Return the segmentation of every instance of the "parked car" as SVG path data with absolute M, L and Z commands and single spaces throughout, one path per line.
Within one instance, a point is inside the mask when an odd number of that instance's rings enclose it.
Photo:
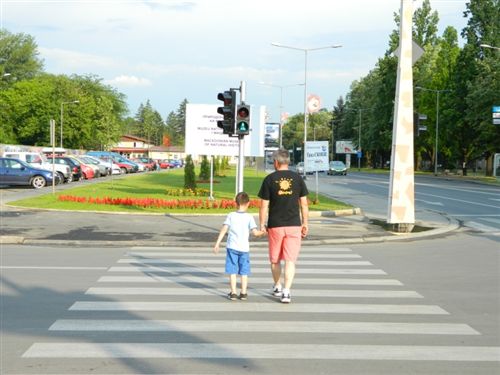
M 88 155 L 80 155 L 80 158 L 89 163 L 95 165 L 99 168 L 99 172 L 100 176 L 106 176 L 110 174 L 111 174 L 111 169 L 108 163 L 106 163 L 98 159 Z
M 91 168 L 92 169 L 94 173 L 93 177 L 96 178 L 100 177 L 101 176 L 100 167 L 90 162 L 85 160 L 83 156 L 85 155 L 72 155 L 72 157 L 78 160 L 81 164 Z
M 120 164 L 124 173 L 139 172 L 139 166 L 135 163 L 117 153 L 108 151 L 88 151 L 87 154 L 98 158 L 103 160 L 111 158 L 115 163 Z
M 111 157 L 102 156 L 97 158 L 106 163 L 111 163 L 113 166 L 113 174 L 124 174 L 131 173 L 134 171 L 134 166 L 128 163 L 123 163 L 114 161 Z M 115 170 L 116 166 L 119 168 L 120 172 L 118 173 Z
M 132 161 L 143 164 L 146 170 L 152 171 L 156 169 L 156 163 L 153 159 L 144 157 L 140 158 L 134 159 Z
M 2 157 L 0 160 L 0 185 L 20 185 L 31 186 L 34 188 L 38 189 L 52 183 L 54 178 L 56 182 L 60 182 L 60 176 L 56 173 L 54 174 L 50 171 L 44 169 L 36 168 L 19 159 Z
M 82 161 L 77 157 L 76 157 L 72 155 L 71 156 L 67 156 L 79 163 L 81 170 L 83 179 L 91 179 L 95 177 L 95 171 L 97 167 L 94 166 L 92 167 L 88 165 Z
M 57 164 L 67 165 L 69 167 L 72 174 L 72 181 L 78 181 L 83 178 L 81 167 L 79 162 L 75 159 L 71 158 L 67 156 L 58 156 L 56 155 L 55 159 L 54 157 L 54 162 Z M 49 162 L 52 162 L 52 158 L 53 157 L 49 156 L 48 157 Z
M 40 152 L 26 151 L 10 151 L 8 152 L 4 152 L 4 157 L 11 158 L 15 158 L 21 160 L 35 168 L 51 171 L 53 170 L 53 165 L 46 159 L 45 155 L 38 153 Z M 59 176 L 59 181 L 64 182 L 71 182 L 73 177 L 69 167 L 65 165 L 55 164 L 54 167 Z
M 184 165 L 183 164 L 181 160 L 171 159 L 173 160 L 169 160 L 169 163 L 175 168 L 180 168 Z
M 304 174 L 304 164 L 303 162 L 299 162 L 298 164 L 297 162 L 296 168 L 296 172 L 301 175 Z
M 347 173 L 347 168 L 345 164 L 341 161 L 331 161 L 329 165 L 328 175 L 344 175 L 344 177 Z
M 159 163 L 161 169 L 170 169 L 175 167 L 167 160 L 160 160 Z

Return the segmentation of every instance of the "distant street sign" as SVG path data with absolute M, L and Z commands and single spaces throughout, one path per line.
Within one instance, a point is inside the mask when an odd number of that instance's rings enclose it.
M 362 151 L 357 151 L 357 157 L 359 160 L 362 156 Z
M 425 114 L 419 114 L 419 120 L 427 120 L 427 115 Z
M 500 106 L 493 106 L 492 109 L 493 126 L 494 125 L 500 125 Z

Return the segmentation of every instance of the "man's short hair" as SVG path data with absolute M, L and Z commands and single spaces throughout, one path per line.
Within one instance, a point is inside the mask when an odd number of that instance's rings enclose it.
M 290 163 L 290 158 L 288 150 L 283 149 L 279 149 L 279 150 L 274 151 L 273 156 L 273 160 L 278 162 L 279 165 L 289 165 Z
M 236 195 L 235 200 L 236 204 L 239 206 L 243 205 L 241 204 L 245 204 L 249 203 L 250 200 L 248 194 L 245 192 L 240 192 Z

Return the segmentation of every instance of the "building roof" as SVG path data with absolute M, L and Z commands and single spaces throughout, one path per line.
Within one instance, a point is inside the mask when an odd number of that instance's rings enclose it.
M 127 139 L 128 140 L 132 140 L 139 141 L 147 143 L 148 141 L 145 139 L 132 135 L 122 135 L 121 138 L 121 140 Z
M 150 151 L 159 152 L 173 152 L 184 153 L 184 147 L 182 146 L 165 146 L 161 145 L 163 146 L 154 146 L 150 148 Z

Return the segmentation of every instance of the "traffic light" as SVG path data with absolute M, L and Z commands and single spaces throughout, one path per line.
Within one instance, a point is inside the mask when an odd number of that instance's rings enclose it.
M 235 133 L 239 135 L 248 135 L 250 130 L 250 106 L 245 104 L 240 104 L 242 105 L 238 105 L 236 113 L 236 131 Z
M 217 126 L 223 130 L 223 134 L 233 135 L 235 132 L 234 126 L 235 122 L 236 108 L 236 92 L 232 90 L 217 94 L 217 99 L 223 101 L 224 106 L 217 108 L 217 112 L 223 116 L 223 120 L 217 121 Z

